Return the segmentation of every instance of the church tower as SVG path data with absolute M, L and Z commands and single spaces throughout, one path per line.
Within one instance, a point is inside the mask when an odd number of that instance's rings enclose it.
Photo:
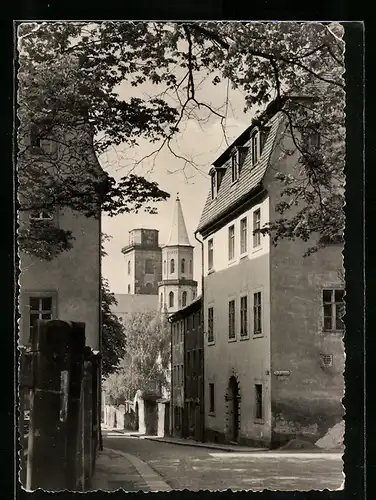
M 193 247 L 190 243 L 179 198 L 177 195 L 171 229 L 166 245 L 162 249 L 162 281 L 159 282 L 159 298 L 160 308 L 170 314 L 190 304 L 196 298 L 197 290 L 197 281 L 193 281 Z

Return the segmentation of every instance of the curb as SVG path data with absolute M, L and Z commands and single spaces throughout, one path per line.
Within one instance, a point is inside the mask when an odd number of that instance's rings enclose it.
M 131 463 L 135 468 L 147 485 L 151 492 L 164 491 L 171 491 L 172 489 L 163 479 L 160 475 L 156 472 L 145 462 L 144 462 L 132 454 L 126 453 L 116 449 L 106 447 L 104 448 L 110 451 L 123 457 Z
M 213 450 L 224 451 L 230 453 L 235 453 L 233 452 L 242 453 L 257 453 L 270 451 L 266 448 L 248 449 L 241 449 L 230 447 L 223 447 L 219 445 L 211 445 L 210 443 L 192 442 L 177 441 L 155 437 L 147 436 L 138 436 L 140 438 L 156 442 L 171 444 L 174 444 L 182 446 L 186 446 L 199 447 L 208 449 Z

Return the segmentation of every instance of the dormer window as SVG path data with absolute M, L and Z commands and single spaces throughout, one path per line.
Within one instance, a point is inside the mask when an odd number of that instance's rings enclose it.
M 252 134 L 251 139 L 252 161 L 252 166 L 254 166 L 257 162 L 259 158 L 260 154 L 259 148 L 260 144 L 259 137 L 260 139 L 259 131 L 257 130 Z
M 30 220 L 39 221 L 52 221 L 53 219 L 53 215 L 50 211 L 42 209 L 40 210 L 33 210 L 30 214 Z
M 211 196 L 213 200 L 216 197 L 217 193 L 217 185 L 216 187 L 217 181 L 216 177 L 216 172 L 214 171 L 211 176 Z
M 239 176 L 239 162 L 238 151 L 237 151 L 232 155 L 231 160 L 231 165 L 232 179 L 232 183 L 234 183 L 238 180 Z

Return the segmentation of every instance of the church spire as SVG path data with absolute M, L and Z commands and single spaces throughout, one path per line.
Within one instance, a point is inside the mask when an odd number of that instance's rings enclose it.
M 167 246 L 172 246 L 179 245 L 190 246 L 189 240 L 186 227 L 182 210 L 180 202 L 179 193 L 177 193 L 174 214 L 171 228 L 166 247 Z

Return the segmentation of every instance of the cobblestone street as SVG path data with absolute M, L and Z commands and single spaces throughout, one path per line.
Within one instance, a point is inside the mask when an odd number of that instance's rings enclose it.
M 183 446 L 167 443 L 156 442 L 124 435 L 104 434 L 104 447 L 133 455 L 154 469 L 172 489 L 208 490 L 283 490 L 287 491 L 296 490 L 321 490 L 325 489 L 334 490 L 340 488 L 343 481 L 342 466 L 342 458 L 340 453 L 304 453 L 288 452 L 282 453 L 265 452 L 247 453 L 225 452 L 191 446 Z

